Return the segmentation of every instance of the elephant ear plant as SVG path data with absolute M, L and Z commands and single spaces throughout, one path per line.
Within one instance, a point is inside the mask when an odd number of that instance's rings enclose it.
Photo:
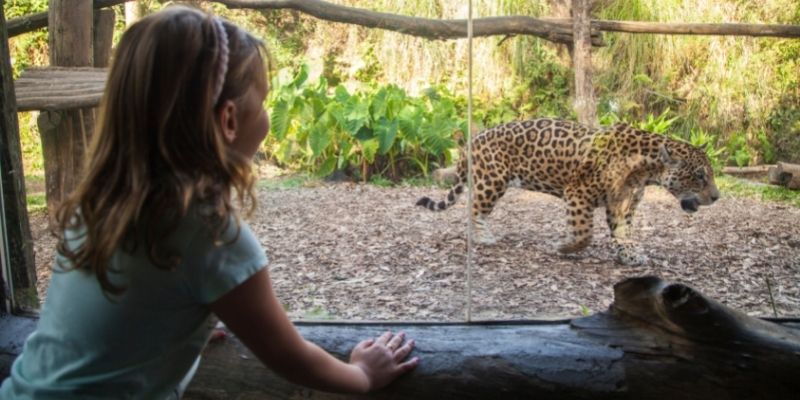
M 287 69 L 279 71 L 274 80 L 269 100 L 271 112 L 271 134 L 266 144 L 267 150 L 282 165 L 307 171 L 321 177 L 327 176 L 338 170 L 367 181 L 372 175 L 384 176 L 394 180 L 415 175 L 427 175 L 432 165 L 441 166 L 451 163 L 458 152 L 454 134 L 466 131 L 463 102 L 442 88 L 434 87 L 427 89 L 420 97 L 412 97 L 396 85 L 369 87 L 352 93 L 342 85 L 331 87 L 323 76 L 315 82 L 309 81 L 309 67 L 304 65 L 294 74 Z

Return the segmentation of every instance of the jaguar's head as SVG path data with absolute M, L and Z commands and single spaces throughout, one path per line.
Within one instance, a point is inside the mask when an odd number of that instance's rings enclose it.
M 664 166 L 663 172 L 659 180 L 662 186 L 664 187 L 678 199 L 683 210 L 690 213 L 697 211 L 700 205 L 706 206 L 713 203 L 721 196 L 715 184 L 713 170 L 704 148 L 697 148 L 685 143 L 672 143 L 668 146 L 661 145 L 659 152 L 659 157 Z

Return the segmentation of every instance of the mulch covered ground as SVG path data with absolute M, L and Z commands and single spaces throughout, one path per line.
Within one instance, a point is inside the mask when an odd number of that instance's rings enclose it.
M 385 188 L 351 183 L 320 183 L 315 186 L 292 189 L 258 189 L 260 207 L 248 220 L 271 258 L 270 271 L 276 291 L 292 318 L 331 318 L 347 320 L 464 320 L 469 303 L 467 293 L 471 285 L 471 319 L 534 319 L 570 317 L 606 309 L 613 299 L 613 283 L 632 276 L 657 275 L 668 281 L 686 283 L 719 302 L 756 316 L 800 316 L 800 210 L 784 205 L 723 196 L 718 202 L 691 215 L 682 212 L 676 199 L 660 188 L 648 188 L 635 220 L 634 236 L 649 259 L 643 266 L 632 267 L 616 264 L 602 209 L 596 211 L 593 245 L 575 256 L 563 257 L 554 250 L 565 229 L 563 202 L 550 196 L 514 189 L 508 192 L 489 219 L 499 243 L 493 246 L 476 246 L 472 256 L 471 281 L 468 286 L 466 235 L 466 198 L 445 212 L 432 212 L 413 205 L 422 196 L 444 197 L 444 189 L 408 187 Z M 32 216 L 41 294 L 46 289 L 54 243 L 46 233 L 44 216 Z

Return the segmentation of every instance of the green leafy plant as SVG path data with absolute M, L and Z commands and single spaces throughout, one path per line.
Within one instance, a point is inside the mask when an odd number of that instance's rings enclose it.
M 715 171 L 719 171 L 722 166 L 722 162 L 720 158 L 725 151 L 725 148 L 716 148 L 715 145 L 717 141 L 717 136 L 710 134 L 699 128 L 695 129 L 691 130 L 689 137 L 689 143 L 696 147 L 704 148 L 705 152 Z
M 455 135 L 465 130 L 463 101 L 439 87 L 430 87 L 419 97 L 409 97 L 403 89 L 395 85 L 380 86 L 351 93 L 341 84 L 329 90 L 327 80 L 321 76 L 315 84 L 309 80 L 309 68 L 304 65 L 294 74 L 288 69 L 281 70 L 275 77 L 269 101 L 272 109 L 271 137 L 266 141 L 267 152 L 281 164 L 310 172 L 321 177 L 327 176 L 338 170 L 365 181 L 375 174 L 394 181 L 416 174 L 426 175 L 432 163 L 439 165 L 450 163 L 457 153 Z
M 746 135 L 742 132 L 735 132 L 730 135 L 729 139 L 725 146 L 726 151 L 728 155 L 729 160 L 732 160 L 737 166 L 741 167 L 749 165 L 751 158 L 750 150 L 748 148 Z
M 655 116 L 652 114 L 648 114 L 645 120 L 641 121 L 637 124 L 638 128 L 651 132 L 659 134 L 668 134 L 669 129 L 678 118 L 676 117 L 669 118 L 670 113 L 670 109 L 668 108 L 659 115 Z

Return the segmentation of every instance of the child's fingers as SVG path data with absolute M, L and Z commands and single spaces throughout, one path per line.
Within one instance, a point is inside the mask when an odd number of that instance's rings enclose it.
M 407 343 L 394 351 L 394 358 L 396 362 L 402 361 L 411 352 L 415 345 L 415 341 L 410 339 Z
M 392 337 L 393 336 L 391 332 L 386 332 L 375 340 L 377 344 L 386 346 Z
M 401 374 L 409 371 L 413 369 L 419 364 L 420 360 L 417 356 L 405 362 L 398 365 L 398 370 L 399 370 Z
M 364 349 L 368 348 L 374 344 L 376 339 L 370 338 L 363 340 L 356 345 L 356 348 Z
M 398 334 L 393 337 L 387 342 L 387 346 L 390 350 L 394 352 L 400 348 L 405 337 L 405 333 L 403 332 L 399 332 Z

